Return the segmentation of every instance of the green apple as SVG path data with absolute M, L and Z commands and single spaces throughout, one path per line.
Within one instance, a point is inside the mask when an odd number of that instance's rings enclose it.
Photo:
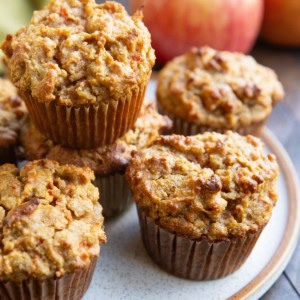
M 32 15 L 33 9 L 32 11 L 32 6 L 29 2 L 22 0 L 14 0 L 12 1 L 0 1 L 0 37 L 1 41 L 8 33 L 15 33 L 21 26 L 26 25 L 30 20 Z
M 32 5 L 29 1 L 25 0 L 14 0 L 12 1 L 0 1 L 0 43 L 4 40 L 7 34 L 11 34 L 15 33 L 18 29 L 24 25 L 28 24 L 31 18 L 33 9 Z M 0 72 L 3 72 L 3 67 L 0 61 Z M 2 55 L 0 54 L 0 60 Z

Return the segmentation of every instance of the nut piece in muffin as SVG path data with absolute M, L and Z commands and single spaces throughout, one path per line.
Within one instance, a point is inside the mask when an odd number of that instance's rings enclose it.
M 151 46 L 151 39 L 150 34 L 142 21 L 142 16 L 140 12 L 130 17 L 123 6 L 115 2 L 108 1 L 103 4 L 96 4 L 94 0 L 53 0 L 43 10 L 35 12 L 29 25 L 20 29 L 14 36 L 9 35 L 3 43 L 2 48 L 7 58 L 8 71 L 11 79 L 17 87 L 27 103 L 36 125 L 45 134 L 57 143 L 76 148 L 90 148 L 111 143 L 132 127 L 139 112 L 145 89 L 151 74 L 155 59 L 154 51 Z M 75 108 L 80 109 L 79 118 L 76 117 Z M 70 119 L 66 118 L 67 113 Z
M 80 299 L 87 288 L 92 275 L 96 260 L 100 252 L 100 243 L 107 241 L 103 228 L 102 208 L 98 201 L 99 195 L 98 189 L 90 182 L 95 179 L 93 171 L 86 167 L 82 169 L 72 165 L 60 165 L 56 162 L 48 160 L 40 160 L 27 163 L 20 172 L 14 165 L 7 164 L 0 166 L 0 224 L 1 236 L 0 259 L 0 278 L 1 290 L 15 288 L 17 294 L 16 299 L 21 299 L 22 291 L 22 286 L 18 288 L 20 282 L 26 285 L 35 284 L 40 288 L 40 298 L 46 291 L 47 285 L 56 286 L 59 291 L 54 288 L 51 292 L 55 295 L 75 289 L 74 299 Z M 83 276 L 81 283 L 67 283 L 73 276 Z M 39 289 L 31 290 L 29 285 L 28 290 L 33 293 Z
M 52 141 L 43 136 L 31 121 L 24 128 L 21 135 L 21 142 L 24 153 L 24 158 L 30 160 L 45 158 L 57 161 L 62 164 L 73 164 L 80 167 L 87 166 L 91 168 L 96 174 L 96 179 L 95 183 L 99 188 L 103 197 L 101 197 L 103 212 L 106 217 L 115 215 L 127 208 L 131 201 L 130 192 L 123 176 L 128 165 L 131 161 L 134 153 L 138 150 L 146 147 L 152 143 L 159 135 L 164 130 L 170 129 L 172 124 L 169 118 L 158 113 L 153 102 L 145 102 L 142 107 L 140 114 L 133 128 L 126 133 L 123 137 L 117 140 L 114 144 L 93 149 L 87 150 L 78 150 L 66 148 L 59 145 L 54 145 Z
M 243 137 L 236 133 L 228 131 L 225 135 L 213 132 L 187 137 L 175 135 L 169 136 L 163 136 L 157 139 L 152 146 L 137 153 L 127 171 L 126 176 L 138 208 L 143 234 L 144 242 L 149 253 L 163 267 L 179 276 L 196 279 L 213 279 L 224 276 L 236 270 L 245 260 L 250 253 L 259 235 L 271 217 L 273 208 L 277 200 L 276 186 L 279 170 L 276 159 L 272 154 L 264 155 L 263 150 L 263 143 L 258 139 L 252 136 Z M 172 254 L 167 252 L 158 257 L 155 253 L 160 244 L 166 250 L 168 242 L 178 239 L 178 261 L 167 263 L 168 257 Z M 193 261 L 187 266 L 183 257 L 189 257 L 190 251 L 194 251 L 193 259 L 202 261 L 201 265 Z M 159 235 L 151 235 L 155 227 L 164 234 L 165 242 L 158 242 Z M 223 265 L 215 272 L 211 272 L 221 260 Z M 184 265 L 175 269 L 173 264 L 180 264 L 180 256 Z M 215 257 L 211 247 L 216 250 L 220 249 Z M 230 252 L 241 256 L 237 260 L 235 255 L 231 256 Z M 204 258 L 206 250 L 211 254 Z M 194 249 L 203 249 L 198 252 Z M 201 269 L 205 264 L 207 268 Z
M 257 63 L 253 57 L 238 53 L 214 50 L 208 47 L 197 49 L 195 48 L 183 55 L 176 58 L 167 64 L 160 73 L 157 92 L 158 101 L 162 111 L 169 114 L 174 120 L 174 127 L 175 133 L 187 135 L 195 134 L 206 131 L 217 131 L 224 132 L 228 130 L 237 131 L 242 134 L 254 133 L 262 126 L 272 111 L 272 107 L 285 96 L 283 88 L 274 71 Z
M 15 158 L 14 153 L 14 148 L 18 142 L 19 134 L 20 130 L 26 119 L 27 114 L 27 110 L 25 104 L 18 95 L 16 89 L 13 85 L 9 80 L 0 78 L 0 163 L 2 164 L 8 162 L 14 162 Z

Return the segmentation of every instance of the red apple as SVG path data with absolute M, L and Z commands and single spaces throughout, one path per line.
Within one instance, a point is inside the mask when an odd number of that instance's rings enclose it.
M 199 47 L 205 45 L 221 50 L 226 50 L 244 52 L 248 52 L 252 47 L 258 34 L 262 20 L 263 10 L 263 0 L 131 0 L 132 12 L 144 6 L 144 21 L 152 35 L 152 43 L 156 51 L 156 55 L 161 62 L 165 62 L 168 60 L 185 52 L 194 46 Z
M 300 0 L 265 0 L 265 11 L 264 18 L 261 35 L 264 40 L 270 43 L 275 44 L 282 46 L 295 47 L 300 47 Z

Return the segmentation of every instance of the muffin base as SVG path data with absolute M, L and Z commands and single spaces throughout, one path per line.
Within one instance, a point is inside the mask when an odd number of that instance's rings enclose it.
M 224 133 L 229 130 L 231 130 L 237 132 L 242 135 L 246 135 L 250 134 L 255 135 L 259 135 L 259 133 L 265 122 L 265 120 L 249 125 L 245 128 L 241 127 L 236 130 L 228 128 L 223 129 L 206 126 L 204 126 L 184 120 L 180 118 L 176 117 L 168 112 L 160 105 L 158 105 L 158 111 L 162 114 L 167 115 L 173 122 L 173 127 L 171 130 L 171 134 L 178 134 L 186 136 L 195 135 L 201 133 L 214 131 L 215 132 Z
M 99 187 L 101 197 L 100 198 L 100 203 L 103 208 L 103 212 L 102 212 L 105 217 L 112 217 L 117 215 L 126 210 L 132 203 L 132 199 L 130 190 L 125 179 L 124 173 L 119 173 L 111 175 L 104 177 L 96 176 L 96 180 L 94 182 L 95 186 Z
M 10 146 L 6 148 L 0 148 L 0 164 L 11 163 L 15 163 L 16 159 L 15 151 L 14 150 L 14 146 Z
M 237 238 L 230 240 L 211 242 L 205 239 L 195 240 L 169 232 L 158 225 L 139 208 L 137 207 L 143 243 L 146 249 L 151 258 L 161 267 L 168 272 L 176 276 L 188 279 L 197 280 L 212 280 L 224 277 L 238 270 L 247 259 L 256 243 L 263 229 L 262 228 L 256 233 L 244 238 Z
M 90 284 L 96 264 L 97 258 L 96 256 L 91 262 L 89 268 L 87 268 L 77 272 L 66 274 L 60 278 L 56 279 L 47 279 L 40 281 L 36 279 L 30 279 L 20 283 L 8 282 L 0 282 L 0 299 L 5 300 L 38 300 L 42 299 L 53 300 L 80 300 L 88 288 Z
M 34 123 L 41 132 L 55 143 L 67 147 L 81 149 L 87 149 L 96 148 L 104 145 L 111 144 L 126 133 L 129 129 L 133 127 L 139 114 L 144 97 L 148 81 L 138 88 L 134 89 L 131 94 L 126 95 L 119 99 L 112 99 L 107 103 L 101 103 L 98 105 L 84 105 L 77 107 L 71 107 L 55 104 L 55 101 L 48 103 L 40 103 L 27 94 L 23 94 L 22 96 L 27 106 Z

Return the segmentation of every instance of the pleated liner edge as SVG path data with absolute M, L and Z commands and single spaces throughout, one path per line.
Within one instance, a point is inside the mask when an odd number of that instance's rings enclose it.
M 47 279 L 40 281 L 36 279 L 30 279 L 26 280 L 21 283 L 7 282 L 0 282 L 0 299 L 3 300 L 80 300 L 88 288 L 90 284 L 96 265 L 97 257 L 92 259 L 89 267 L 77 272 L 66 274 L 60 278 L 56 279 Z
M 103 215 L 106 217 L 112 217 L 117 215 L 124 211 L 133 203 L 130 190 L 125 179 L 124 174 L 120 173 L 116 173 L 116 174 L 105 176 L 104 177 L 96 176 L 96 180 L 94 182 L 95 186 L 99 187 L 100 193 L 100 203 L 103 208 Z
M 244 238 L 236 238 L 229 241 L 224 241 L 210 242 L 206 240 L 192 240 L 186 237 L 174 234 L 162 228 L 158 225 L 139 208 L 137 207 L 143 243 L 146 249 L 151 258 L 161 267 L 168 272 L 176 276 L 188 279 L 197 280 L 212 280 L 224 277 L 238 270 L 247 259 L 256 243 L 263 229 L 263 228 L 256 233 Z
M 69 107 L 55 104 L 54 102 L 46 103 L 40 103 L 32 98 L 29 94 L 23 93 L 22 96 L 28 108 L 30 114 L 35 124 L 43 134 L 44 134 L 55 143 L 67 147 L 81 149 L 90 149 L 114 143 L 117 139 L 125 134 L 129 129 L 133 127 L 139 114 L 144 97 L 148 81 L 138 88 L 132 91 L 132 93 L 116 100 L 112 100 L 107 103 L 102 103 L 98 105 L 85 105 L 78 107 Z
M 173 127 L 170 133 L 171 134 L 178 134 L 186 136 L 195 135 L 201 133 L 214 131 L 215 132 L 224 133 L 228 130 L 233 130 L 231 129 L 227 129 L 215 128 L 207 126 L 204 126 L 187 121 L 175 116 L 168 112 L 159 104 L 158 105 L 158 111 L 162 114 L 167 115 L 173 122 Z M 265 122 L 265 120 L 262 121 L 257 123 L 254 123 L 244 128 L 242 127 L 235 131 L 242 135 L 246 135 L 250 134 L 254 135 L 258 135 L 260 130 L 263 126 Z

